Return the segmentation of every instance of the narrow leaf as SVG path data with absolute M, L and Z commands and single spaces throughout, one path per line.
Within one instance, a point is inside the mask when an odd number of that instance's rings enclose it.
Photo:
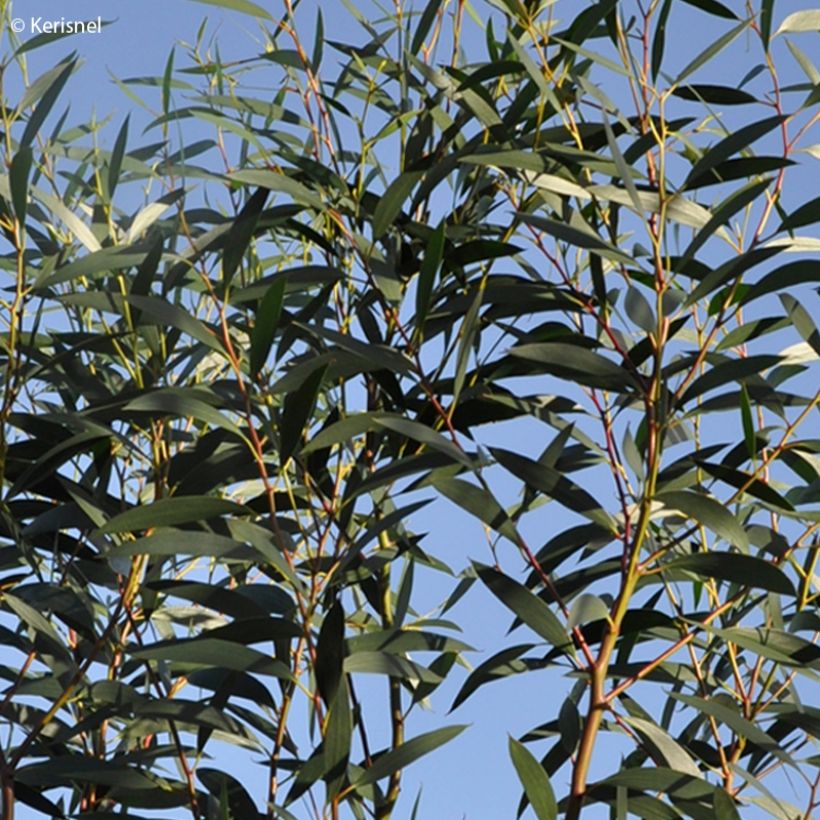
M 192 523 L 232 514 L 244 516 L 250 512 L 246 507 L 230 501 L 206 496 L 181 496 L 161 499 L 149 504 L 134 507 L 113 517 L 98 530 L 102 533 L 115 533 Z
M 731 544 L 738 547 L 744 552 L 748 552 L 749 548 L 748 536 L 735 516 L 721 503 L 701 493 L 687 490 L 669 491 L 658 495 L 656 499 L 671 509 L 678 510 L 711 530 Z
M 373 239 L 377 240 L 387 231 L 401 212 L 402 207 L 416 185 L 425 173 L 421 171 L 410 171 L 402 174 L 393 181 L 384 192 L 376 209 L 372 225 Z
M 466 725 L 456 725 L 435 730 L 416 737 L 385 753 L 376 758 L 370 767 L 364 769 L 357 775 L 352 778 L 352 785 L 358 788 L 371 784 L 391 775 L 395 772 L 404 769 L 416 760 L 440 747 L 456 737 L 467 728 Z
M 472 562 L 479 577 L 495 596 L 525 624 L 536 633 L 558 649 L 565 649 L 571 644 L 568 634 L 553 611 L 537 596 L 524 586 L 498 570 L 488 566 Z
M 520 742 L 510 736 L 508 745 L 509 753 L 527 798 L 535 813 L 538 820 L 558 820 L 558 805 L 547 773 L 543 767 L 527 748 Z
M 706 577 L 716 578 L 745 586 L 754 587 L 791 596 L 795 595 L 794 587 L 786 575 L 777 567 L 763 559 L 737 553 L 719 552 L 710 552 L 682 556 L 664 564 L 664 569 L 675 570 L 682 570 Z

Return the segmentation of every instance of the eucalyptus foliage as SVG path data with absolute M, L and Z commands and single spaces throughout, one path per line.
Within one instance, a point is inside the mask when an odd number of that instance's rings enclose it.
M 3 816 L 181 816 L 204 818 L 408 817 L 422 811 L 401 788 L 404 769 L 461 733 L 457 709 L 485 684 L 507 711 L 503 678 L 553 668 L 566 676 L 563 694 L 526 703 L 533 729 L 508 745 L 524 793 L 518 810 L 539 817 L 736 818 L 756 811 L 784 820 L 812 816 L 820 798 L 817 691 L 818 426 L 817 221 L 815 125 L 820 77 L 804 43 L 816 43 L 820 12 L 782 9 L 769 0 L 600 0 L 596 3 L 444 0 L 347 11 L 351 42 L 339 42 L 341 4 L 314 17 L 291 5 L 207 0 L 259 26 L 244 59 L 223 60 L 206 24 L 152 76 L 117 80 L 134 111 L 122 121 L 75 123 L 65 104 L 79 61 L 71 54 L 33 78 L 27 60 L 68 48 L 49 36 L 18 42 L 3 19 L 1 228 L 3 233 L 0 431 L 0 697 Z M 492 595 L 508 609 L 515 633 L 476 667 L 448 611 L 466 594 L 476 607 Z M 487 538 L 443 551 L 428 505 L 434 498 Z M 453 719 L 419 735 L 413 715 L 428 700 L 444 715 L 440 684 L 457 692 Z M 451 592 L 436 610 L 421 609 L 418 578 L 439 574 Z M 226 760 L 260 772 L 244 778 Z

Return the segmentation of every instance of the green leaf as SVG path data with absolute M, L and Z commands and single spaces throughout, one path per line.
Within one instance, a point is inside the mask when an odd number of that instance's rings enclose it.
M 790 511 L 794 511 L 794 507 L 779 493 L 772 486 L 745 472 L 728 467 L 724 464 L 712 463 L 699 459 L 695 459 L 696 463 L 712 476 L 748 494 L 775 506 Z M 751 433 L 752 441 L 746 440 L 747 447 L 750 451 L 750 456 L 754 457 L 754 432 L 752 429 Z M 745 393 L 745 386 L 742 386 L 742 397 Z
M 792 767 L 796 768 L 794 761 L 790 757 L 770 735 L 746 719 L 734 709 L 715 699 L 706 700 L 700 697 L 686 695 L 676 692 L 670 692 L 669 696 L 703 714 L 712 716 L 730 728 L 740 737 L 744 737 L 777 757 Z
M 802 337 L 820 358 L 820 334 L 812 318 L 806 309 L 792 295 L 783 292 L 780 296 L 781 302 L 788 313 L 792 323 Z
M 710 84 L 692 84 L 673 89 L 672 93 L 676 96 L 683 99 L 720 105 L 740 105 L 760 102 L 759 98 L 749 93 L 733 87 Z
M 478 487 L 461 479 L 434 477 L 432 481 L 434 487 L 445 496 L 472 515 L 514 543 L 518 544 L 520 539 L 514 524 L 507 514 L 492 495 L 482 487 Z
M 538 215 L 523 213 L 518 213 L 519 220 L 562 241 L 597 254 L 613 262 L 619 262 L 630 265 L 635 262 L 613 245 L 605 241 L 591 231 L 582 230 L 569 224 Z
M 375 212 L 372 225 L 373 239 L 376 240 L 382 237 L 401 212 L 402 207 L 416 185 L 424 175 L 424 171 L 409 171 L 398 176 L 387 188 L 381 198 Z
M 382 414 L 374 418 L 376 428 L 386 428 L 426 445 L 448 456 L 455 462 L 460 463 L 467 467 L 473 467 L 473 462 L 470 457 L 442 435 L 424 424 L 392 414 Z
M 284 193 L 288 195 L 297 203 L 319 210 L 324 210 L 324 205 L 321 198 L 306 186 L 289 176 L 269 170 L 251 169 L 233 172 L 227 177 L 231 180 L 246 184 L 258 186 L 271 191 Z M 196 0 L 201 3 L 206 0 Z
M 286 396 L 284 403 L 279 427 L 280 443 L 279 454 L 282 468 L 299 446 L 304 429 L 308 425 L 329 365 L 325 365 L 311 372 L 299 388 Z
M 29 180 L 33 159 L 33 153 L 30 146 L 24 144 L 17 152 L 12 159 L 9 171 L 9 184 L 14 211 L 20 226 L 24 225 L 27 211 Z
M 719 38 L 709 46 L 701 52 L 691 61 L 687 64 L 674 81 L 673 86 L 680 86 L 686 78 L 708 62 L 734 41 L 751 23 L 751 19 L 744 21 Z
M 708 13 L 721 18 L 734 20 L 738 19 L 735 13 L 721 3 L 716 0 L 682 0 L 690 5 L 700 9 Z
M 328 795 L 337 795 L 343 784 L 351 749 L 351 742 L 353 730 L 353 715 L 350 704 L 347 682 L 342 677 L 341 685 L 337 687 L 336 694 L 329 708 L 324 736 L 325 779 L 328 784 Z
M 69 77 L 77 66 L 77 59 L 72 57 L 48 71 L 31 86 L 19 106 L 24 108 L 38 100 L 33 113 L 29 116 L 27 124 L 20 141 L 18 151 L 23 147 L 30 146 L 39 132 L 47 116 L 59 96 Z
M 460 333 L 461 337 L 459 344 L 457 355 L 453 389 L 453 404 L 457 403 L 463 386 L 470 357 L 480 322 L 479 315 L 483 293 L 481 288 L 477 288 L 462 325 Z
M 446 224 L 443 219 L 431 234 L 427 244 L 418 277 L 416 296 L 416 327 L 420 331 L 423 326 L 430 306 L 436 274 L 441 266 L 446 242 Z M 430 6 L 441 1 L 439 0 L 431 0 Z
M 315 672 L 317 687 L 326 705 L 330 705 L 336 696 L 342 676 L 344 657 L 344 637 L 345 621 L 344 610 L 339 602 L 335 601 L 325 616 L 320 630 L 316 647 L 316 661 Z
M 708 369 L 705 373 L 694 380 L 680 398 L 681 407 L 704 393 L 729 383 L 740 383 L 752 376 L 757 376 L 761 371 L 777 366 L 781 361 L 781 356 L 766 354 L 762 354 L 723 361 Z
M 192 1 L 232 11 L 235 11 L 255 17 L 275 22 L 274 17 L 266 10 L 262 7 L 248 0 L 194 0 Z
M 576 704 L 570 696 L 564 700 L 559 713 L 558 724 L 561 737 L 561 741 L 566 752 L 570 755 L 574 755 L 580 738 L 582 724 L 580 715 Z
M 631 202 L 637 214 L 642 214 L 643 208 L 633 177 L 633 169 L 627 164 L 619 147 L 615 136 L 604 111 L 603 114 L 603 123 L 609 147 L 621 182 L 625 188 Z
M 653 332 L 656 327 L 656 321 L 653 310 L 649 303 L 636 286 L 629 286 L 626 291 L 624 306 L 628 317 L 641 329 L 649 333 Z
M 790 231 L 807 225 L 811 225 L 820 222 L 820 195 L 805 203 L 783 219 L 778 229 L 778 233 L 784 231 Z
M 479 577 L 495 596 L 525 624 L 536 633 L 558 649 L 565 650 L 571 646 L 571 642 L 565 629 L 557 617 L 543 601 L 524 586 L 498 570 L 488 566 L 472 562 Z
M 562 342 L 549 342 L 537 344 L 525 344 L 510 349 L 510 355 L 537 363 L 539 367 L 532 372 L 546 372 L 566 380 L 588 386 L 616 392 L 630 392 L 635 390 L 636 383 L 632 375 L 625 367 L 598 353 L 581 346 Z
M 557 469 L 501 448 L 491 448 L 492 455 L 503 466 L 523 481 L 532 489 L 543 493 L 577 513 L 591 520 L 613 534 L 618 532 L 617 524 L 601 506 L 599 502 L 590 494 L 564 475 Z
M 652 45 L 651 64 L 651 70 L 653 82 L 656 81 L 662 63 L 665 46 L 666 28 L 671 7 L 672 0 L 665 0 L 658 16 Z
M 744 586 L 754 587 L 791 596 L 795 595 L 794 587 L 786 575 L 777 567 L 763 559 L 737 553 L 719 552 L 709 552 L 690 555 L 676 558 L 664 564 L 664 569 L 673 570 L 683 570 L 704 577 L 717 578 Z
M 679 491 L 670 491 L 658 494 L 657 499 L 668 508 L 680 511 L 690 518 L 694 519 L 714 532 L 729 543 L 739 548 L 746 554 L 749 550 L 748 536 L 735 516 L 721 503 L 701 493 L 685 490 Z
M 254 554 L 240 542 L 230 538 L 206 532 L 169 529 L 161 529 L 149 536 L 126 542 L 114 548 L 113 555 L 117 556 L 150 555 L 164 556 L 183 555 L 203 556 L 229 558 L 233 556 L 247 560 L 253 560 Z
M 820 270 L 814 260 L 804 260 L 786 264 L 763 276 L 757 283 L 753 284 L 740 300 L 740 304 L 744 305 L 763 296 L 800 285 L 820 281 Z
M 543 767 L 527 748 L 520 742 L 510 736 L 508 745 L 509 753 L 528 800 L 534 811 L 538 820 L 558 820 L 558 805 L 547 773 Z
M 253 237 L 269 193 L 268 189 L 260 187 L 251 195 L 234 221 L 227 236 L 225 248 L 222 258 L 222 280 L 225 287 L 229 285 Z
M 525 660 L 520 660 L 520 656 L 534 648 L 532 644 L 525 644 L 506 648 L 491 657 L 473 670 L 456 696 L 450 709 L 452 711 L 456 709 L 484 684 L 508 676 L 522 673 L 529 668 Z
M 217 409 L 194 395 L 175 388 L 166 388 L 141 395 L 124 406 L 123 410 L 146 412 L 159 415 L 164 415 L 195 419 L 224 429 L 240 436 L 239 428 Z
M 439 684 L 442 678 L 421 665 L 393 653 L 377 651 L 361 651 L 346 657 L 344 661 L 344 671 L 348 674 L 359 673 L 383 675 L 413 683 Z
M 441 7 L 442 0 L 429 0 L 424 9 L 415 30 L 410 48 L 410 52 L 415 55 L 420 51 Z
M 601 619 L 608 620 L 610 615 L 609 609 L 600 597 L 589 593 L 581 593 L 571 604 L 567 627 L 571 629 L 577 626 L 581 626 Z
M 670 768 L 685 774 L 697 778 L 701 777 L 700 771 L 694 761 L 686 750 L 665 731 L 661 727 L 647 719 L 631 716 L 624 716 L 624 720 L 637 731 L 650 746 L 656 761 L 663 760 Z
M 223 347 L 216 335 L 204 322 L 189 313 L 181 307 L 155 296 L 143 296 L 135 294 L 128 294 L 124 298 L 132 305 L 140 310 L 142 319 L 149 323 L 153 323 L 163 326 L 170 325 L 177 328 L 208 347 L 223 354 Z
M 358 789 L 364 786 L 375 783 L 399 770 L 403 770 L 416 760 L 440 747 L 456 737 L 468 727 L 464 725 L 457 725 L 439 729 L 420 735 L 377 757 L 369 767 L 362 770 L 351 778 L 351 785 Z
M 161 499 L 150 504 L 137 506 L 115 516 L 98 529 L 100 533 L 109 533 L 124 532 L 199 522 L 226 515 L 237 515 L 244 516 L 249 514 L 249 510 L 243 506 L 230 501 L 206 496 L 181 496 Z
M 776 115 L 745 126 L 734 131 L 715 145 L 710 147 L 692 168 L 684 182 L 684 187 L 701 177 L 709 170 L 751 144 L 783 123 L 788 117 L 781 115 Z
M 774 0 L 761 0 L 760 21 L 759 19 L 761 40 L 765 51 L 768 52 L 772 29 Z
M 108 169 L 108 195 L 110 200 L 114 193 L 120 178 L 123 157 L 126 149 L 130 116 L 129 114 L 125 119 L 121 127 L 117 137 L 110 157 Z
M 255 321 L 250 337 L 250 344 L 249 367 L 252 378 L 257 378 L 268 357 L 282 312 L 286 282 L 285 277 L 278 277 L 268 289 L 260 302 Z
M 243 672 L 253 672 L 286 680 L 293 678 L 286 666 L 281 661 L 273 660 L 267 655 L 245 646 L 230 641 L 208 638 L 196 638 L 164 641 L 143 647 L 130 649 L 129 656 L 142 660 L 154 660 L 200 667 L 212 667 Z
M 171 94 L 173 75 L 175 52 L 175 48 L 172 47 L 166 62 L 162 83 L 162 108 L 163 114 L 167 116 L 170 110 Z
M 724 789 L 719 789 L 714 792 L 713 803 L 715 820 L 741 820 L 733 799 Z

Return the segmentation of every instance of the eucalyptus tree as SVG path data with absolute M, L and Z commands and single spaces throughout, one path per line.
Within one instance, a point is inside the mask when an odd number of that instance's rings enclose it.
M 4 3 L 0 228 L 3 232 L 0 439 L 2 815 L 131 817 L 186 812 L 194 818 L 422 816 L 402 787 L 404 770 L 466 729 L 447 723 L 419 735 L 413 714 L 455 680 L 455 709 L 490 681 L 552 668 L 567 682 L 559 704 L 535 696 L 533 729 L 508 744 L 524 793 L 517 810 L 539 817 L 733 818 L 758 810 L 784 820 L 813 816 L 820 779 L 816 749 L 818 490 L 816 281 L 818 199 L 805 196 L 819 151 L 812 143 L 820 75 L 800 43 L 817 36 L 820 11 L 781 12 L 772 1 L 725 4 L 716 0 L 600 0 L 594 3 L 441 0 L 384 11 L 349 8 L 356 42 L 339 42 L 321 13 L 309 19 L 289 0 L 278 11 L 245 0 L 206 0 L 255 19 L 264 48 L 226 62 L 204 23 L 155 76 L 117 80 L 134 109 L 122 122 L 73 123 L 62 101 L 81 80 L 75 54 L 31 79 L 26 60 L 59 38 L 15 39 Z M 476 666 L 448 613 L 464 595 L 497 597 L 520 632 Z M 429 505 L 436 498 L 487 535 L 445 562 Z M 438 608 L 422 610 L 417 578 L 447 579 L 450 592 Z M 700 36 L 673 39 L 682 20 Z M 503 681 L 491 689 L 508 711 Z M 386 682 L 375 696 L 368 674 Z M 26 88 L 13 97 L 15 70 Z

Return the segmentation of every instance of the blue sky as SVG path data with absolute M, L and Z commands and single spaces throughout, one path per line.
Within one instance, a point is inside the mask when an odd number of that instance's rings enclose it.
M 249 17 L 188 0 L 15 0 L 14 12 L 30 28 L 30 17 L 112 20 L 100 35 L 82 35 L 55 43 L 30 55 L 31 72 L 34 77 L 71 49 L 77 49 L 85 64 L 71 81 L 66 94 L 73 104 L 71 122 L 84 121 L 92 110 L 100 117 L 112 114 L 115 126 L 105 133 L 110 145 L 116 135 L 116 127 L 135 106 L 114 84 L 111 73 L 120 78 L 161 74 L 170 50 L 179 41 L 192 41 L 204 15 L 210 17 L 209 34 L 216 35 L 225 59 L 254 52 L 258 43 L 258 23 Z M 458 685 L 443 687 L 434 697 L 434 712 L 416 717 L 410 728 L 419 733 L 447 722 L 472 724 L 470 730 L 433 756 L 413 766 L 408 772 L 404 805 L 407 815 L 416 789 L 423 787 L 421 819 L 451 820 L 513 817 L 520 790 L 506 751 L 506 734 L 518 735 L 556 714 L 569 686 L 556 672 L 538 672 L 487 686 L 450 717 L 445 714 Z M 459 571 L 470 558 L 488 560 L 482 528 L 474 522 L 467 524 L 452 508 L 438 501 L 428 525 L 417 528 L 432 531 L 424 545 Z M 463 639 L 481 650 L 497 651 L 507 642 L 523 642 L 529 638 L 520 631 L 508 639 L 509 614 L 490 596 L 476 589 L 452 613 L 453 620 L 470 626 Z M 709 42 L 704 34 L 688 26 L 693 18 L 685 6 L 677 15 L 669 45 L 681 65 Z M 326 29 L 340 40 L 353 30 L 341 0 L 323 3 Z M 728 61 L 719 61 L 707 71 L 710 81 L 738 84 L 737 66 Z M 804 80 L 788 57 L 779 60 L 785 84 Z M 780 3 L 775 12 L 776 24 L 788 12 L 810 7 L 809 2 Z M 386 685 L 374 682 L 363 685 L 360 694 L 384 698 Z M 443 584 L 420 592 L 432 604 L 447 594 Z M 522 434 L 499 429 L 492 437 L 510 444 Z M 303 20 L 311 21 L 316 3 L 306 0 Z M 812 179 L 817 182 L 816 171 L 808 177 L 801 199 L 808 199 Z M 281 4 L 256 0 L 276 14 Z M 743 11 L 745 2 L 726 0 L 728 6 Z M 483 659 L 480 654 L 471 659 L 476 666 Z M 468 23 L 473 36 L 478 36 L 477 27 Z M 556 790 L 563 793 L 565 784 L 557 784 Z M 726 73 L 716 80 L 713 71 Z M 232 767 L 227 756 L 223 764 Z M 185 64 L 181 55 L 176 64 Z

